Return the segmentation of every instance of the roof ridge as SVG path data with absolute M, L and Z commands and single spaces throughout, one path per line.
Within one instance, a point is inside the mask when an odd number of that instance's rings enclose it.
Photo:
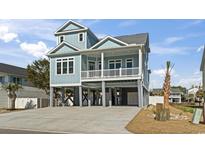
M 0 65 L 5 65 L 18 68 L 23 69 L 27 70 L 25 69 L 27 68 L 22 67 L 9 64 L 5 63 L 1 63 L 0 61 Z

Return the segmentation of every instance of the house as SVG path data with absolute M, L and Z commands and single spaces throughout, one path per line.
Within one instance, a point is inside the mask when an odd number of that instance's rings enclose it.
M 45 91 L 40 90 L 37 88 L 33 87 L 31 83 L 27 80 L 27 72 L 25 68 L 23 68 L 7 64 L 1 63 L 0 64 L 0 108 L 8 108 L 9 104 L 7 93 L 2 87 L 3 84 L 15 83 L 20 85 L 23 87 L 17 93 L 17 98 L 48 98 L 48 96 L 43 92 Z
M 202 58 L 200 69 L 200 70 L 202 73 L 202 85 L 204 93 L 205 91 L 205 45 L 204 48 Z M 205 97 L 204 95 L 204 99 L 205 101 Z
M 171 103 L 181 103 L 183 93 L 182 89 L 181 89 L 178 87 L 171 87 L 169 99 L 170 104 Z M 150 99 L 154 101 L 155 103 L 153 104 L 159 103 L 163 103 L 163 89 L 159 88 L 155 88 L 157 89 L 152 89 L 150 93 Z
M 181 103 L 183 92 L 178 88 L 171 88 L 171 90 L 169 98 L 170 103 Z
M 148 63 L 150 50 L 149 45 L 149 37 L 148 33 L 137 34 L 113 37 L 114 36 L 107 36 L 101 39 L 99 39 L 89 28 L 71 20 L 61 26 L 54 34 L 57 41 L 57 46 L 47 53 L 48 58 L 49 56 L 50 64 L 50 105 L 55 107 L 54 100 L 54 89 L 61 89 L 61 104 L 65 105 L 68 104 L 65 93 L 69 88 L 73 93 L 73 106 L 115 106 L 119 105 L 124 106 L 130 105 L 142 107 L 148 104 L 149 92 L 149 77 L 150 71 L 148 68 Z

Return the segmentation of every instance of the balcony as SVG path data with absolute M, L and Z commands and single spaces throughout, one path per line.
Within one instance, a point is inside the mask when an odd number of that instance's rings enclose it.
M 138 67 L 135 67 L 131 68 L 127 68 L 111 69 L 98 70 L 94 70 L 82 71 L 81 74 L 81 78 L 82 80 L 99 79 L 110 79 L 115 78 L 115 79 L 119 78 L 123 78 L 127 77 L 126 78 L 139 76 L 139 69 Z

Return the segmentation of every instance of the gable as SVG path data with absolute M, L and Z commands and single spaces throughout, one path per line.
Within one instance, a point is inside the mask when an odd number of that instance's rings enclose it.
M 68 53 L 72 53 L 78 51 L 78 49 L 66 43 L 61 43 L 61 44 L 52 50 L 50 51 L 48 55 L 55 55 Z
M 103 39 L 103 40 L 99 42 L 91 48 L 96 49 L 101 49 L 110 48 L 114 48 L 124 46 L 127 44 L 123 42 L 120 42 L 120 41 L 110 38 L 105 38 L 107 39 Z
M 69 31 L 76 30 L 86 29 L 87 28 L 83 26 L 76 22 L 70 20 L 70 21 L 67 22 L 59 28 L 56 32 L 57 33 L 65 31 Z

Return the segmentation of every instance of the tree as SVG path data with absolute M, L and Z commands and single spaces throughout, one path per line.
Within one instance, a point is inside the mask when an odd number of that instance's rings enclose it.
M 27 66 L 28 80 L 36 87 L 40 89 L 44 90 L 47 95 L 49 94 L 49 61 L 46 59 L 39 59 L 41 60 L 37 60 L 32 63 L 32 64 Z
M 200 106 L 204 95 L 204 93 L 202 89 L 200 89 L 196 92 L 196 96 L 198 103 L 199 101 L 199 104 Z
M 165 78 L 163 86 L 164 100 L 164 108 L 169 108 L 169 101 L 170 91 L 171 85 L 170 87 L 171 79 L 171 71 L 174 65 L 171 65 L 171 62 L 169 61 L 166 62 Z
M 20 85 L 13 83 L 8 83 L 10 84 L 6 84 L 2 85 L 3 89 L 7 91 L 7 96 L 8 94 L 10 104 L 9 107 L 11 109 L 15 109 L 15 101 L 17 96 L 16 93 L 18 90 L 22 88 Z

